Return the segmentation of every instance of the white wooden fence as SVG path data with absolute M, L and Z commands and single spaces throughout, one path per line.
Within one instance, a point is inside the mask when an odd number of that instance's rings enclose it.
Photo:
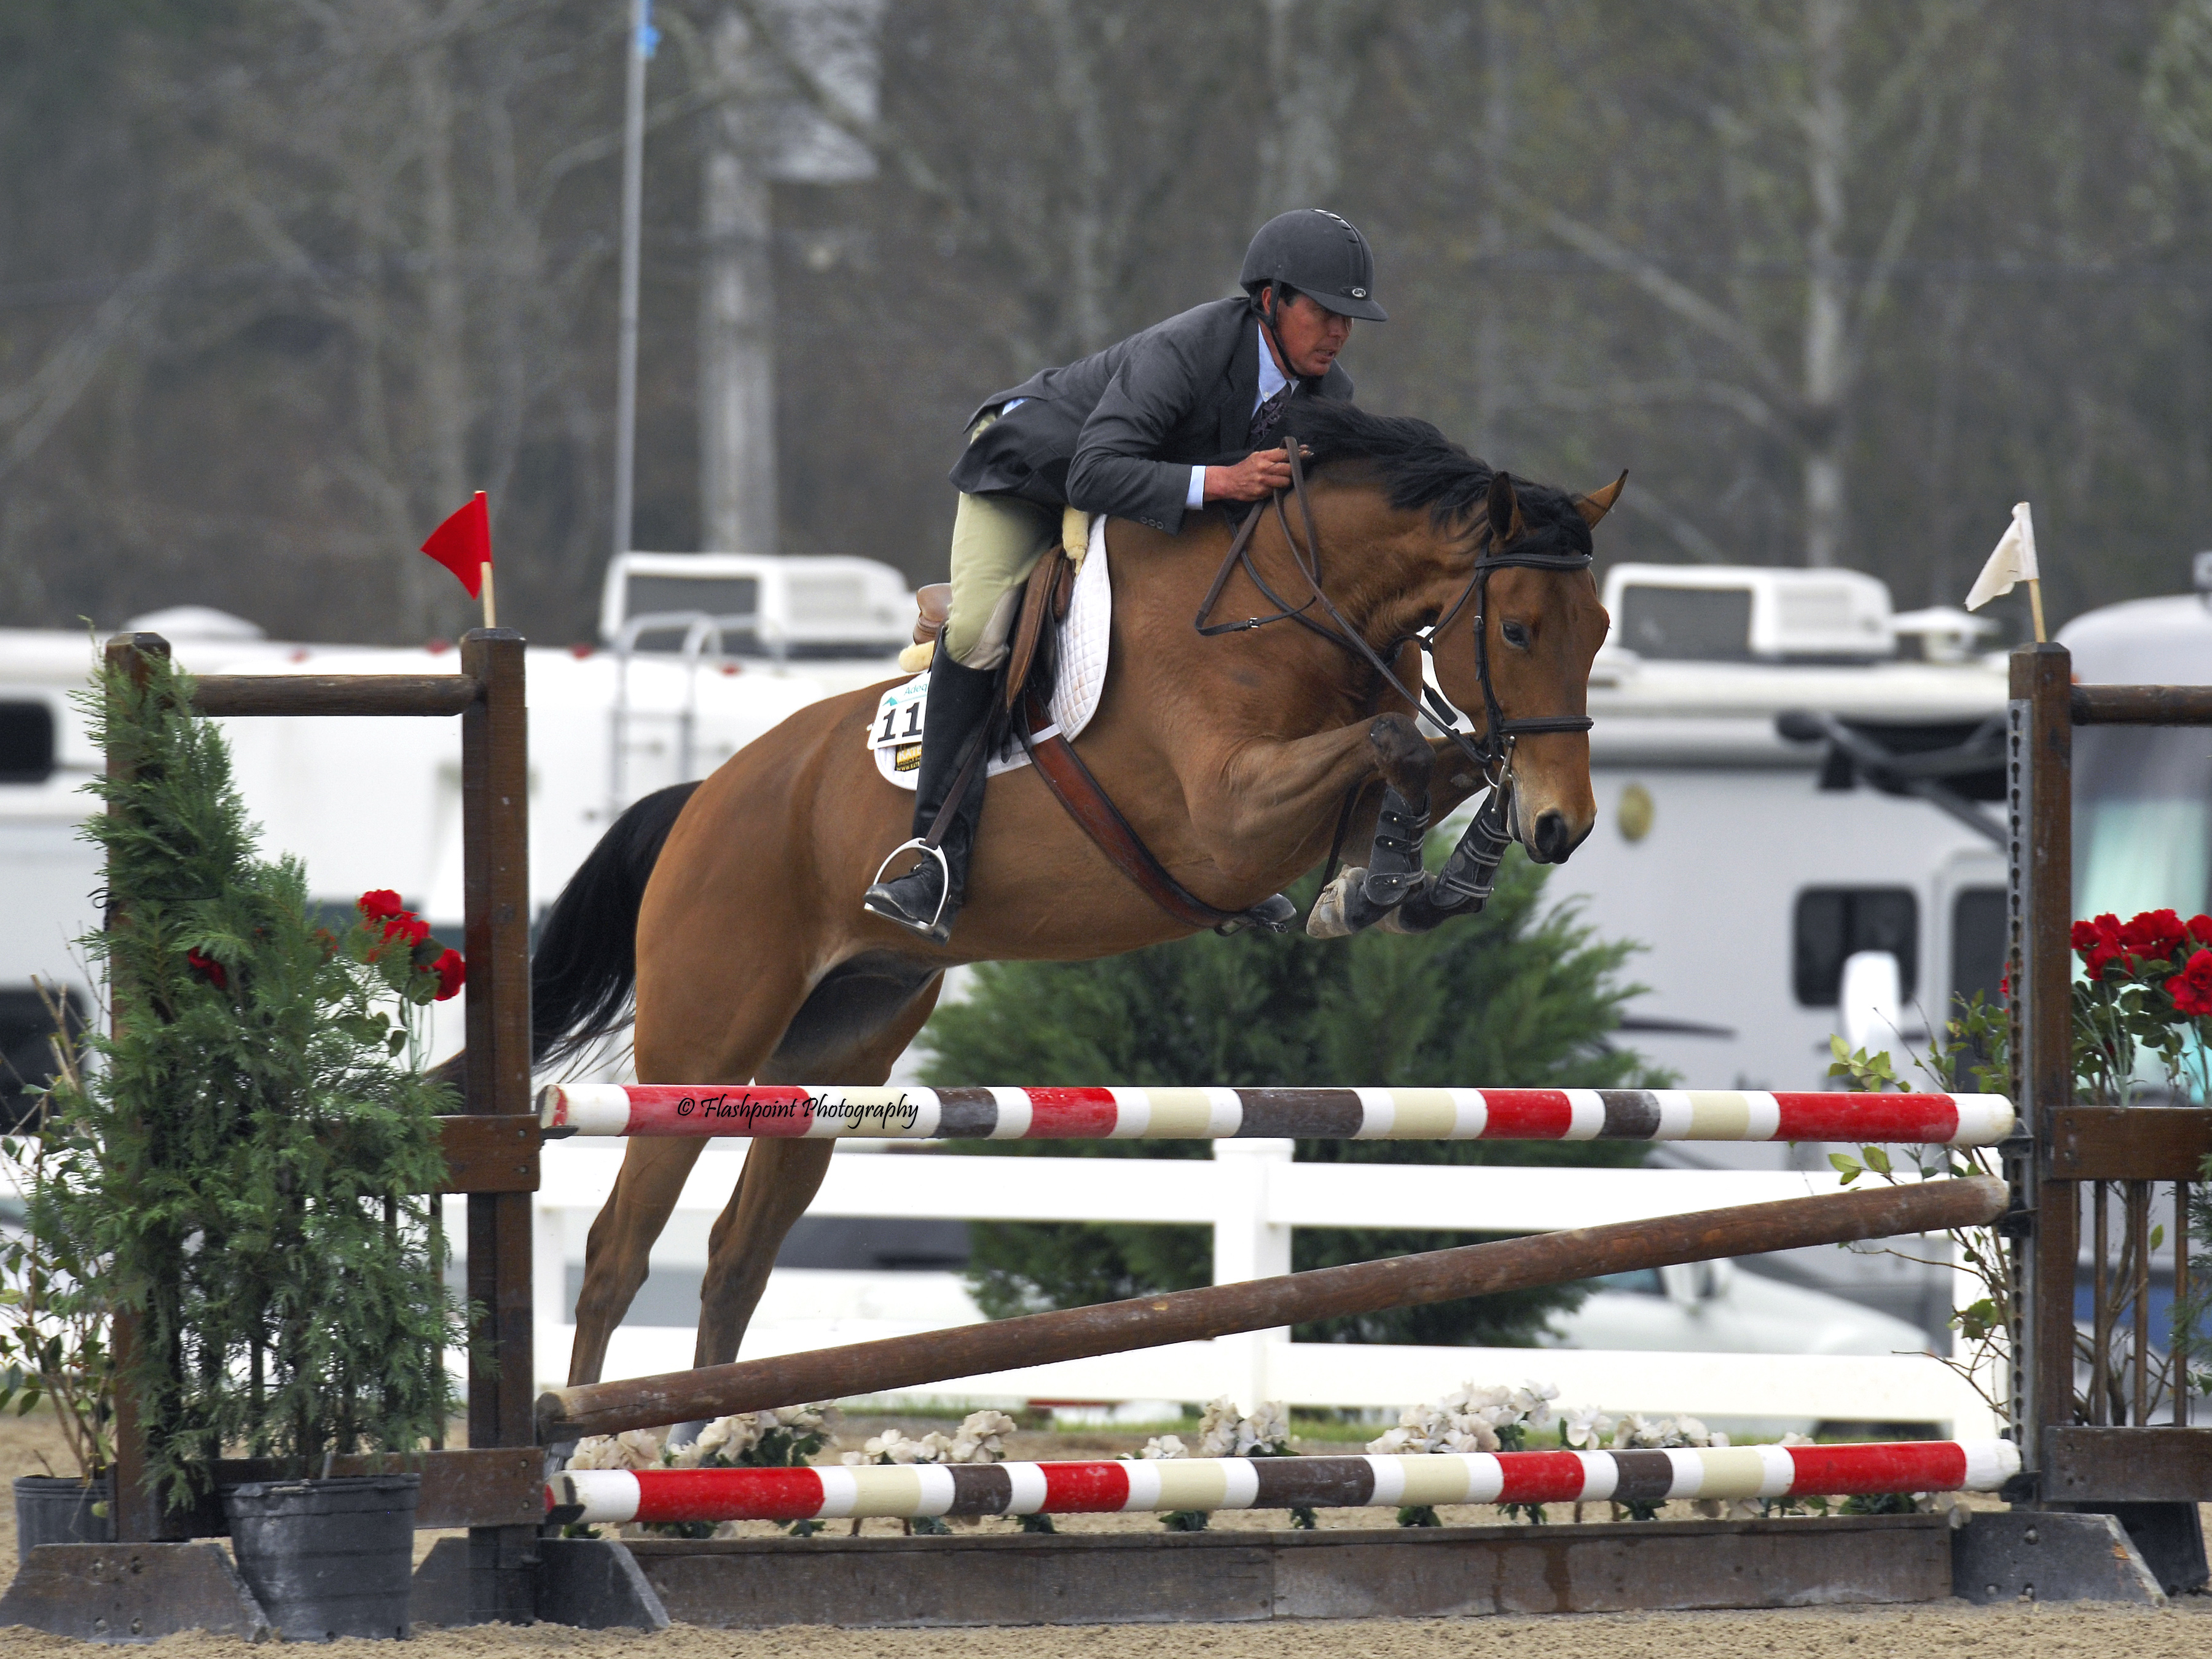
M 1212 1159 L 1019 1158 L 841 1146 L 811 1215 L 940 1219 L 1207 1224 L 1213 1229 L 1216 1283 L 1289 1272 L 1291 1228 L 1318 1225 L 1528 1232 L 1609 1223 L 1837 1190 L 1832 1174 L 1293 1163 L 1288 1139 L 1215 1142 Z M 1248 1407 L 1267 1399 L 1296 1406 L 1396 1407 L 1437 1396 L 1467 1379 L 1513 1382 L 1532 1376 L 1559 1382 L 1565 1399 L 1620 1412 L 1940 1423 L 1958 1437 L 1993 1437 L 1998 1426 L 1972 1388 L 1929 1355 L 1830 1356 L 1510 1349 L 1295 1343 L 1279 1330 L 952 1380 L 902 1396 L 909 1400 L 1200 1401 L 1227 1394 Z M 573 1332 L 566 1294 L 568 1263 L 582 1258 L 582 1231 L 611 1191 L 623 1146 L 574 1140 L 547 1145 L 535 1229 L 538 1377 L 564 1378 Z M 805 1287 L 819 1275 L 779 1273 L 742 1351 L 747 1358 L 915 1332 L 976 1316 L 965 1304 L 902 1305 L 902 1281 L 945 1283 L 940 1274 L 874 1274 L 862 1316 L 810 1310 Z M 714 1141 L 694 1166 L 670 1234 L 691 1237 L 729 1200 L 745 1142 Z M 616 1334 L 605 1375 L 614 1377 L 681 1370 L 692 1363 L 691 1328 L 626 1326 Z

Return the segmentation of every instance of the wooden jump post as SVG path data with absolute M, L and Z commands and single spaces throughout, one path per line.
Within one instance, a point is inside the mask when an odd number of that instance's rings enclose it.
M 2191 1190 L 2212 1148 L 2212 1109 L 2075 1105 L 2073 1091 L 2073 754 L 2075 727 L 2101 726 L 2212 726 L 2212 686 L 2075 685 L 2069 652 L 2059 644 L 2020 646 L 2011 656 L 2008 713 L 2008 960 L 2013 991 L 2010 1056 L 2021 1132 L 2004 1146 L 2021 1225 L 2014 1255 L 2013 1401 L 2025 1472 L 2009 1496 L 2047 1507 L 2154 1506 L 2202 1561 L 2196 1504 L 2212 1499 L 2212 1430 L 2191 1427 L 2187 1380 L 2171 1385 L 2169 1421 L 2152 1423 L 2160 1389 L 2148 1375 L 2152 1193 L 2155 1183 L 2169 1183 L 2174 1208 L 2168 1224 L 2176 1301 L 2187 1295 L 2192 1274 L 2186 1218 Z M 2077 1400 L 2075 1290 L 2087 1199 L 2093 1304 L 2089 1337 L 2092 1384 Z M 2131 1353 L 2117 1364 L 2114 1310 L 2131 1305 Z M 2115 1188 L 2120 1201 L 2117 1231 L 2107 1212 Z M 2119 1261 L 2133 1264 L 2126 1282 L 2114 1273 Z
M 468 1194 L 467 1297 L 483 1310 L 472 1336 L 467 1387 L 469 1448 L 425 1453 L 417 1527 L 470 1528 L 471 1613 L 482 1620 L 526 1621 L 534 1615 L 536 1540 L 542 1519 L 542 1463 L 532 1423 L 532 1196 L 538 1186 L 538 1135 L 530 1091 L 530 1036 L 527 744 L 524 638 L 510 629 L 478 629 L 462 637 L 459 674 L 364 676 L 209 676 L 198 678 L 193 708 L 204 716 L 459 716 L 461 722 L 466 1031 L 464 1113 L 440 1120 L 448 1173 L 441 1190 Z M 124 1390 L 116 1402 L 116 1536 L 125 1543 L 225 1534 L 228 1529 L 218 1500 L 183 1510 L 163 1508 L 144 1486 L 145 1448 L 135 1403 Z M 141 675 L 143 659 L 170 654 L 161 636 L 143 633 L 115 636 L 106 647 L 110 668 Z M 218 1485 L 278 1477 L 277 1464 L 226 1459 L 214 1471 Z M 334 1474 L 364 1473 L 374 1459 L 337 1458 Z M 118 1347 L 131 1340 L 131 1321 L 118 1319 Z
M 915 1386 L 985 1372 L 1063 1361 L 1646 1268 L 1814 1245 L 1987 1224 L 2005 1212 L 2008 1194 L 2002 1181 L 1971 1177 L 1739 1206 L 1541 1235 L 975 1324 L 908 1336 L 653 1376 L 550 1389 L 537 1403 L 540 1433 L 552 1442 Z

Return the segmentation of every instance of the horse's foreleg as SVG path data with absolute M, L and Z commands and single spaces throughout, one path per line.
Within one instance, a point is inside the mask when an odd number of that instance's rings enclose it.
M 706 1143 L 702 1139 L 629 1139 L 612 1195 L 592 1224 L 588 1237 L 585 1276 L 575 1311 L 576 1330 L 568 1381 L 572 1385 L 600 1380 L 610 1339 L 649 1273 L 651 1249 L 679 1200 L 689 1173 Z
M 1345 868 L 1325 888 L 1308 917 L 1307 932 L 1316 938 L 1343 938 L 1382 921 L 1419 889 L 1425 879 L 1421 844 L 1430 821 L 1431 788 L 1437 757 L 1411 719 L 1394 713 L 1376 718 L 1366 734 L 1385 786 L 1367 865 Z

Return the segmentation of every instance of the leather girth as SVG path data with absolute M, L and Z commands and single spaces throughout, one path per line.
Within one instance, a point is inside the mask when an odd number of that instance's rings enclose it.
M 1066 738 L 1055 731 L 1047 737 L 1036 735 L 1050 725 L 1049 716 L 1030 695 L 1024 699 L 1013 727 L 1037 773 L 1065 809 L 1115 866 L 1169 915 L 1191 927 L 1216 927 L 1247 918 L 1248 913 L 1219 909 L 1191 893 L 1162 865 L 1112 801 Z

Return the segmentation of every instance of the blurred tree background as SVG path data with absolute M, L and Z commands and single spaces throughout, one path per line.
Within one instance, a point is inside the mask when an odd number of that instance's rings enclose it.
M 1514 850 L 1503 867 L 1496 894 L 1481 915 L 1418 938 L 1364 933 L 1346 942 L 1204 934 L 1099 962 L 978 963 L 969 998 L 939 1008 L 920 1037 L 927 1085 L 1066 1085 L 1443 1087 L 1509 1075 L 1528 1087 L 1659 1087 L 1670 1080 L 1610 1042 L 1623 1003 L 1640 988 L 1617 977 L 1634 946 L 1598 942 L 1571 908 L 1546 909 L 1543 871 Z M 969 1285 L 984 1310 L 996 1318 L 1049 1307 L 1070 1307 L 1213 1283 L 1208 1229 L 1197 1226 L 971 1222 Z M 1577 1306 L 1587 1288 L 1568 1285 L 1507 1293 L 1299 1326 L 1299 1340 L 1486 1346 L 1528 1346 L 1552 1313 Z M 1647 1149 L 1632 1142 L 1520 1143 L 1300 1140 L 1300 1162 L 1622 1166 L 1641 1164 Z M 1293 1232 L 1293 1267 L 1299 1271 L 1476 1242 L 1483 1233 L 1316 1227 Z M 1206 1142 L 1109 1141 L 977 1143 L 970 1149 L 1016 1156 L 1209 1158 Z M 1317 875 L 1293 895 L 1310 902 Z
M 1634 471 L 1602 557 L 1847 564 L 1885 577 L 1902 605 L 1955 602 L 2019 498 L 2033 498 L 2056 612 L 2185 585 L 2184 556 L 2212 540 L 2207 314 L 2212 288 L 2212 0 L 1250 0 L 1211 7 L 1134 0 L 659 0 L 648 95 L 637 546 L 860 552 L 940 576 L 962 419 L 988 392 L 1228 289 L 1251 228 L 1284 206 L 1326 202 L 1357 220 L 1376 244 L 1390 325 L 1361 327 L 1346 359 L 1370 408 L 1423 415 L 1515 471 L 1577 487 Z M 60 626 L 190 600 L 234 609 L 283 636 L 410 641 L 463 626 L 465 607 L 412 548 L 473 487 L 490 491 L 510 615 L 540 639 L 587 638 L 610 540 L 618 172 L 627 0 L 11 0 L 0 9 L 0 621 Z

